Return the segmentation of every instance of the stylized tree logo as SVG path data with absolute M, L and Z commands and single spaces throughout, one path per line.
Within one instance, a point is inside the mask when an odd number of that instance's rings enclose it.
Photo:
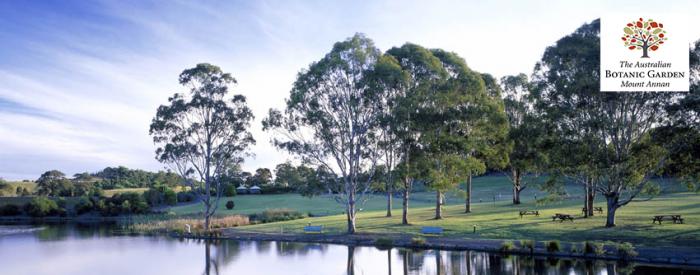
M 628 23 L 624 29 L 625 34 L 622 38 L 626 47 L 630 50 L 642 50 L 643 52 L 642 58 L 649 58 L 648 54 L 648 50 L 656 51 L 664 41 L 668 39 L 666 36 L 666 32 L 663 28 L 663 24 L 656 22 L 652 19 L 645 21 L 641 17 L 639 20 Z

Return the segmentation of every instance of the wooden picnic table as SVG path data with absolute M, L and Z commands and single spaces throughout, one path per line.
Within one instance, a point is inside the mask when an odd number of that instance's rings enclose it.
M 601 207 L 593 207 L 593 212 L 596 212 L 602 214 L 603 212 L 603 208 Z M 582 213 L 586 214 L 585 213 L 587 212 L 587 208 L 585 207 L 582 208 Z
M 539 211 L 537 210 L 523 210 L 519 211 L 519 213 L 521 220 L 524 215 L 532 215 L 539 216 Z
M 653 219 L 652 223 L 656 223 L 657 221 L 660 225 L 664 220 L 672 220 L 674 224 L 678 223 L 682 224 L 684 220 L 681 215 L 657 215 L 653 217 Z
M 568 220 L 572 222 L 574 221 L 574 217 L 572 215 L 568 214 L 561 213 L 557 213 L 553 216 L 552 217 L 552 221 L 559 219 L 561 223 L 562 222 L 566 220 Z

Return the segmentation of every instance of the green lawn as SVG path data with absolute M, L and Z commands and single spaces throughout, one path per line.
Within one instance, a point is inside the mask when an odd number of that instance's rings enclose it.
M 505 177 L 492 176 L 475 179 L 473 214 L 464 214 L 463 198 L 453 195 L 449 196 L 444 211 L 445 220 L 434 220 L 434 194 L 426 192 L 414 194 L 410 206 L 410 226 L 400 226 L 401 218 L 400 199 L 395 200 L 394 217 L 385 218 L 385 198 L 381 196 L 372 197 L 362 208 L 357 223 L 359 232 L 380 233 L 397 233 L 418 234 L 422 226 L 444 226 L 446 236 L 467 238 L 557 240 L 577 242 L 588 240 L 613 241 L 629 241 L 639 245 L 655 245 L 700 246 L 700 194 L 682 191 L 684 187 L 663 183 L 664 194 L 649 201 L 633 202 L 617 211 L 617 228 L 604 228 L 605 215 L 585 219 L 581 217 L 581 188 L 575 185 L 567 187 L 572 197 L 561 202 L 542 206 L 534 203 L 534 194 L 545 195 L 533 187 L 523 192 L 523 205 L 513 206 L 510 200 L 510 186 Z M 328 197 L 308 199 L 294 194 L 279 195 L 251 195 L 234 197 L 236 209 L 229 211 L 221 206 L 219 215 L 258 213 L 265 209 L 276 208 L 288 208 L 316 214 L 342 213 L 342 206 Z M 247 231 L 268 232 L 278 232 L 283 228 L 285 232 L 301 232 L 303 226 L 308 224 L 323 225 L 326 232 L 344 232 L 346 227 L 345 215 L 333 215 L 292 221 L 246 226 L 238 229 Z M 652 225 L 651 216 L 659 214 L 681 214 L 686 219 L 686 224 L 674 224 Z M 580 217 L 573 222 L 551 222 L 551 216 L 555 213 L 568 213 Z M 179 214 L 198 212 L 201 206 L 196 204 L 173 208 Z M 541 217 L 527 216 L 520 220 L 517 212 L 521 209 L 539 209 Z M 599 196 L 595 206 L 606 207 L 603 198 Z M 501 193 L 501 199 L 494 204 L 492 195 Z M 474 225 L 478 226 L 476 235 L 471 233 Z
M 332 196 L 325 195 L 311 198 L 303 197 L 297 194 L 277 194 L 273 195 L 241 195 L 230 198 L 222 197 L 219 203 L 220 214 L 224 215 L 233 214 L 246 214 L 259 213 L 266 209 L 283 208 L 292 209 L 304 213 L 310 213 L 316 215 L 328 215 L 341 214 L 344 210 L 343 205 L 336 202 Z M 505 176 L 486 176 L 475 178 L 473 182 L 473 201 L 493 202 L 494 195 L 499 201 L 511 201 L 511 195 L 510 184 Z M 421 208 L 435 206 L 435 194 L 431 192 L 418 192 L 411 195 L 409 206 L 413 208 Z M 381 194 L 367 196 L 368 200 L 358 208 L 363 212 L 386 209 L 386 197 Z M 171 210 L 178 214 L 190 214 L 202 211 L 202 205 L 197 203 L 174 207 Z M 451 205 L 464 205 L 464 197 L 451 193 L 446 195 L 446 204 Z M 532 187 L 522 192 L 523 200 L 533 200 L 536 193 L 541 197 L 544 193 Z M 401 198 L 395 197 L 393 201 L 394 211 L 400 211 L 401 205 Z M 225 210 L 225 202 L 232 199 L 237 206 L 232 210 Z M 573 194 L 579 194 L 580 190 L 572 190 Z

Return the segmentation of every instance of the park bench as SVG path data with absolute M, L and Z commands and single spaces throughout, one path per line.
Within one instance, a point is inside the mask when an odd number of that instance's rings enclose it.
M 562 222 L 566 220 L 568 220 L 572 222 L 574 221 L 574 217 L 573 216 L 568 214 L 557 213 L 553 216 L 552 217 L 552 221 L 559 219 L 561 223 Z
M 443 232 L 443 228 L 441 227 L 437 227 L 427 226 L 421 228 L 421 233 L 424 234 L 442 234 Z
M 603 211 L 602 207 L 593 207 L 593 211 L 594 213 L 596 212 L 602 214 L 603 212 Z M 587 212 L 587 208 L 585 207 L 582 208 L 582 213 L 586 214 L 585 213 Z
M 674 224 L 678 223 L 682 224 L 684 220 L 681 216 L 682 215 L 657 215 L 653 217 L 653 219 L 652 223 L 656 223 L 657 221 L 660 225 L 664 220 L 672 220 Z
M 539 211 L 537 210 L 523 210 L 519 211 L 519 213 L 521 220 L 524 215 L 532 215 L 539 216 Z
M 313 226 L 309 225 L 304 227 L 304 232 L 307 233 L 322 233 L 322 226 Z

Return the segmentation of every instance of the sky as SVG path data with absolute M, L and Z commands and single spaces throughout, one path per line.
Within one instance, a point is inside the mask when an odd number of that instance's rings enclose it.
M 243 169 L 270 168 L 293 157 L 270 145 L 270 133 L 263 132 L 260 122 L 270 108 L 282 108 L 298 72 L 330 51 L 333 44 L 357 33 L 365 33 L 382 51 L 409 42 L 432 48 L 440 48 L 455 52 L 464 58 L 472 69 L 498 77 L 521 73 L 530 74 L 546 48 L 581 25 L 612 12 L 681 14 L 689 17 L 700 13 L 700 3 L 692 1 L 393 1 L 95 1 L 48 0 L 44 1 L 0 1 L 0 178 L 12 180 L 35 179 L 44 171 L 58 169 L 69 175 L 85 171 L 94 172 L 108 166 L 121 166 L 156 171 L 166 167 L 155 160 L 155 146 L 147 130 L 159 104 L 167 104 L 167 98 L 177 92 L 186 92 L 177 82 L 178 73 L 199 63 L 212 63 L 233 75 L 239 82 L 231 91 L 246 96 L 256 118 L 250 129 L 258 143 L 251 149 L 255 156 L 246 159 Z M 700 38 L 700 28 L 692 28 L 690 37 Z

